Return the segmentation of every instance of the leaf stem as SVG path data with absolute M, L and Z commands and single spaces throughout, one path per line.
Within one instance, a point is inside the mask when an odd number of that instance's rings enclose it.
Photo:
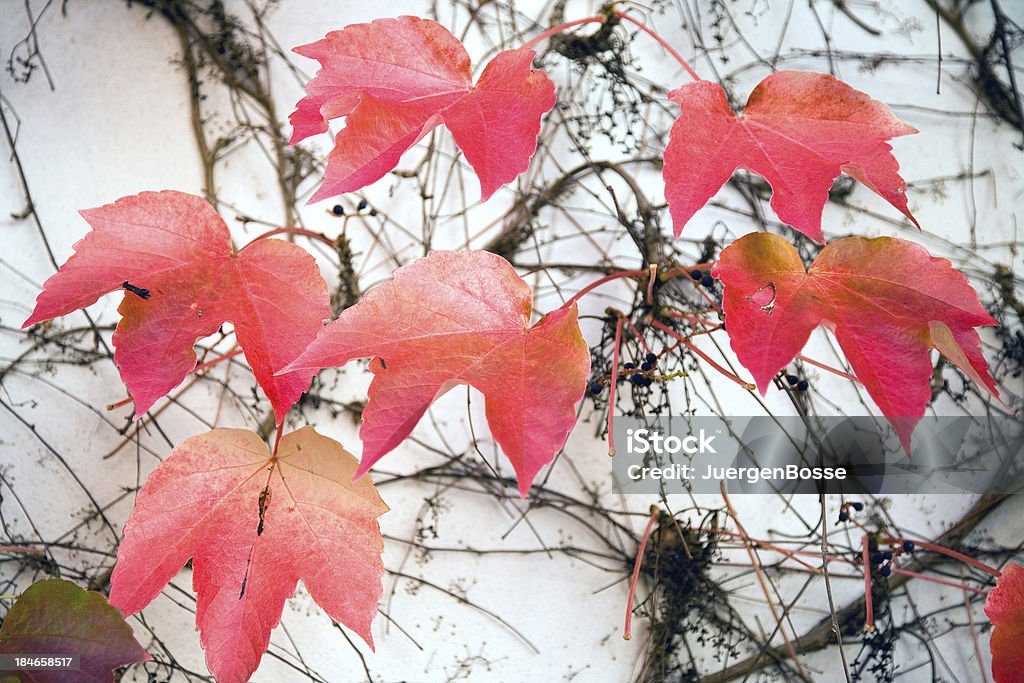
M 961 561 L 974 567 L 990 574 L 998 578 L 1002 575 L 1001 571 L 973 558 L 940 545 L 924 541 L 915 540 L 912 541 L 915 545 L 925 549 L 933 551 Z M 890 541 L 901 544 L 908 539 L 896 538 L 889 536 Z
M 798 558 L 797 555 L 801 551 L 791 551 L 780 547 L 768 541 L 750 538 L 747 540 L 756 548 L 763 548 L 778 553 L 799 564 L 812 573 L 821 574 L 822 570 Z M 718 529 L 706 527 L 699 527 L 699 530 L 706 533 L 735 538 L 744 538 L 741 534 L 723 529 Z M 819 553 L 809 553 L 817 556 Z
M 744 388 L 752 391 L 757 388 L 753 383 L 747 382 L 720 365 L 709 356 L 678 333 L 657 320 L 653 320 L 651 325 L 676 339 L 683 345 L 702 359 L 723 375 Z
M 974 619 L 972 607 L 968 590 L 975 590 L 963 585 L 963 592 L 964 606 L 967 614 L 974 650 L 980 673 L 980 679 L 981 683 L 988 683 L 988 678 L 978 639 L 978 634 Z M 959 568 L 962 581 L 964 578 L 964 569 L 962 565 Z
M 716 321 L 686 313 L 672 310 L 664 310 L 660 313 L 664 317 L 669 317 L 677 319 L 685 320 L 699 324 L 707 328 L 712 328 L 707 330 L 709 332 L 713 330 L 721 329 L 721 323 Z
M 624 317 L 625 322 L 628 326 L 634 335 L 643 347 L 648 353 L 653 353 L 652 349 L 648 345 L 638 330 L 632 322 L 628 317 Z
M 249 244 L 251 244 L 259 240 L 280 234 L 289 234 L 300 235 L 323 242 L 332 249 L 336 249 L 337 245 L 336 241 L 332 240 L 325 235 L 308 229 L 296 227 L 284 227 L 271 230 L 260 235 L 254 238 Z
M 277 457 L 280 442 L 282 437 L 283 431 L 283 419 L 282 423 L 277 425 L 276 429 L 276 433 L 274 445 L 272 454 L 273 458 Z
M 609 402 L 607 414 L 607 421 L 608 455 L 613 458 L 616 453 L 614 446 L 613 422 L 615 405 L 615 394 L 618 375 L 619 346 L 621 342 L 621 338 L 624 318 L 620 313 L 616 312 L 617 318 L 613 350 L 609 395 Z
M 862 383 L 857 377 L 836 368 L 810 358 L 798 353 L 796 358 L 811 365 L 815 366 L 821 369 L 858 383 Z
M 725 481 L 720 481 L 720 492 L 729 514 L 735 525 L 748 555 L 757 580 L 761 588 L 770 611 L 777 626 L 777 630 L 781 635 L 788 655 L 801 677 L 805 677 L 805 673 L 787 633 L 783 625 L 783 619 L 778 613 L 770 591 L 765 580 L 759 560 L 748 535 L 739 519 L 727 493 Z M 767 639 L 771 641 L 771 635 Z
M 696 81 L 702 80 L 681 55 L 659 35 L 654 31 L 643 23 L 620 10 L 614 9 L 614 13 L 619 17 L 635 25 L 650 36 L 669 52 L 690 76 Z
M 126 398 L 106 406 L 106 410 L 111 411 L 115 410 L 128 404 L 133 403 L 134 399 L 131 395 Z
M 531 49 L 539 43 L 561 32 L 573 27 L 589 23 L 604 23 L 606 19 L 604 15 L 597 15 L 563 23 L 548 29 L 533 38 L 522 45 L 520 49 Z
M 192 373 L 197 373 L 219 363 L 235 357 L 243 353 L 243 349 L 237 348 L 225 354 L 196 366 L 192 371 Z
M 960 589 L 964 591 L 973 592 L 979 594 L 985 593 L 987 591 L 963 584 L 907 570 L 893 566 L 891 569 L 893 573 L 907 576 L 943 585 Z
M 237 356 L 243 353 L 243 349 L 237 348 L 225 354 L 196 366 L 189 374 L 195 374 L 212 366 L 229 359 Z M 131 395 L 126 398 L 106 406 L 106 410 L 111 411 L 134 402 L 134 399 Z
M 866 609 L 865 628 L 868 631 L 874 631 L 873 614 L 873 600 L 871 582 L 871 567 L 869 555 L 869 539 L 867 534 L 862 535 L 862 556 L 864 572 L 865 590 L 865 605 Z
M 652 505 L 650 515 L 640 543 L 635 562 L 629 591 L 627 601 L 623 639 L 631 640 L 631 623 L 635 591 L 638 580 L 639 573 L 645 552 L 647 542 L 654 524 L 659 518 L 661 513 L 657 507 Z
M 629 277 L 637 277 L 648 274 L 649 270 L 643 270 L 621 271 L 607 275 L 595 281 L 584 287 L 559 307 L 565 309 L 576 303 L 582 297 L 594 289 L 610 281 L 617 279 Z

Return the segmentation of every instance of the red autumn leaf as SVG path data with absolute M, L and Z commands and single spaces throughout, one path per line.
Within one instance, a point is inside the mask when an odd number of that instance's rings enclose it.
M 151 475 L 138 494 L 124 532 L 111 582 L 110 601 L 129 615 L 147 606 L 191 557 L 197 601 L 196 619 L 209 668 L 220 683 L 248 680 L 268 646 L 271 631 L 280 620 L 284 605 L 300 578 L 312 597 L 331 618 L 349 627 L 373 647 L 370 628 L 382 590 L 382 539 L 376 518 L 388 510 L 369 479 L 352 483 L 358 460 L 336 442 L 306 427 L 283 436 L 275 458 L 257 434 L 246 430 L 218 429 L 183 441 Z
M 114 358 L 134 402 L 136 420 L 194 370 L 197 360 L 193 347 L 197 340 L 214 333 L 229 320 L 258 382 L 268 396 L 280 424 L 289 408 L 309 386 L 312 372 L 298 372 L 275 376 L 274 372 L 296 357 L 314 337 L 330 313 L 327 287 L 312 256 L 298 246 L 282 240 L 256 240 L 235 253 L 227 226 L 205 199 L 176 191 L 144 192 L 98 208 L 80 212 L 94 229 L 74 246 L 75 252 L 55 275 L 48 279 L 32 313 L 23 327 L 66 314 L 94 303 L 99 297 L 127 283 L 137 291 L 127 291 L 118 310 L 123 316 L 113 336 Z
M 474 86 L 469 57 L 460 41 L 438 22 L 407 16 L 351 25 L 316 42 L 295 48 L 296 53 L 319 61 L 322 67 L 307 85 L 307 93 L 289 118 L 294 128 L 291 144 L 328 130 L 328 119 L 347 117 L 328 158 L 324 181 L 310 202 L 357 190 L 377 180 L 396 166 L 402 154 L 443 121 L 478 176 L 483 201 L 526 169 L 536 147 L 542 115 L 555 104 L 555 87 L 543 71 L 531 69 L 534 51 L 521 49 L 501 52 L 490 61 Z
M 776 373 L 794 359 L 819 323 L 833 331 L 851 366 L 873 400 L 892 423 L 908 454 L 911 434 L 931 398 L 932 366 L 928 349 L 936 348 L 973 380 L 999 396 L 982 355 L 976 327 L 997 324 L 983 308 L 967 280 L 947 260 L 931 257 L 922 246 L 894 238 L 845 238 L 826 245 L 807 272 L 795 248 L 782 237 L 766 233 L 756 233 L 740 238 L 724 250 L 712 273 L 724 283 L 723 307 L 731 346 L 740 362 L 752 373 L 763 396 Z
M 898 173 L 899 167 L 886 140 L 918 132 L 898 120 L 888 107 L 827 74 L 784 70 L 768 76 L 752 91 L 742 115 L 736 115 L 729 105 L 724 91 L 718 84 L 702 80 L 682 86 L 668 94 L 682 109 L 672 128 L 664 156 L 663 174 L 676 238 L 693 215 L 706 204 L 739 167 L 763 176 L 773 188 L 771 206 L 781 220 L 818 242 L 824 242 L 820 219 L 834 179 L 842 172 L 862 182 L 918 225 L 907 207 L 906 184 Z
M 995 587 L 990 591 L 985 604 L 985 612 L 994 627 L 990 642 L 990 648 L 992 656 L 992 672 L 995 683 L 1024 683 L 1024 650 L 1021 646 L 1024 641 L 1024 568 L 1014 562 L 1004 567 Z
M 525 497 L 537 472 L 561 449 L 576 420 L 574 406 L 582 396 L 589 371 L 589 351 L 578 326 L 576 305 L 551 312 L 531 327 L 532 291 L 504 258 L 487 252 L 436 252 L 394 272 L 394 279 L 369 291 L 360 303 L 343 311 L 290 367 L 311 370 L 346 364 L 351 359 L 377 357 L 370 367 L 374 375 L 361 428 L 363 455 L 357 475 L 361 475 L 408 436 L 432 401 L 459 383 L 469 384 L 485 394 L 487 420 L 493 436 L 515 468 L 521 495 Z
M 82 589 L 68 580 L 48 579 L 35 583 L 26 590 L 7 613 L 0 628 L 0 653 L 59 656 L 79 655 L 79 669 L 73 673 L 68 670 L 22 670 L 18 679 L 38 683 L 63 683 L 67 681 L 114 681 L 113 670 L 132 663 L 149 661 L 153 658 L 136 642 L 131 628 L 125 621 L 124 615 L 108 603 L 104 595 Z

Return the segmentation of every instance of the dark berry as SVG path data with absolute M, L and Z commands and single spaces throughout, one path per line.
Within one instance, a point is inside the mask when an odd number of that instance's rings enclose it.
M 809 387 L 809 383 L 805 380 L 800 380 L 796 385 L 797 390 L 802 392 L 807 391 Z
M 893 554 L 891 551 L 887 550 L 881 553 L 884 559 L 887 560 L 892 560 L 893 558 Z
M 645 362 L 641 363 L 640 368 L 641 370 L 645 372 L 649 371 L 653 368 L 652 367 L 651 363 L 645 361 Z
M 651 364 L 652 366 L 656 364 L 658 358 L 656 354 L 652 353 L 647 353 L 645 357 L 646 362 Z
M 596 395 L 601 394 L 603 390 L 603 386 L 600 382 L 596 382 L 590 385 L 589 390 L 591 394 Z
M 650 387 L 652 385 L 653 381 L 650 377 L 643 377 L 643 382 L 642 386 L 646 387 Z
M 377 216 L 377 210 L 375 209 L 371 209 L 369 212 L 369 216 L 373 217 Z
M 626 362 L 623 367 L 628 370 L 634 369 L 637 367 L 636 364 L 631 362 Z
M 344 213 L 344 208 L 341 204 L 337 204 L 332 207 L 331 212 L 336 216 L 343 216 L 345 212 Z
M 704 275 L 701 279 L 701 285 L 706 288 L 710 288 L 714 285 L 715 279 L 710 275 Z
M 841 522 L 845 522 L 849 520 L 849 516 L 845 511 L 841 511 L 838 516 L 839 521 Z
M 864 506 L 862 502 L 857 501 L 852 503 L 852 507 L 858 512 L 863 510 Z
M 891 575 L 892 571 L 890 567 L 887 565 L 880 568 L 879 572 L 883 577 L 887 577 Z
M 643 382 L 644 378 L 641 374 L 634 374 L 630 376 L 631 383 L 635 386 L 643 386 Z
M 903 541 L 902 547 L 905 552 L 913 552 L 915 548 L 915 544 L 911 541 Z
M 689 273 L 691 278 L 696 281 L 700 281 L 703 278 L 704 274 L 700 269 L 695 269 Z
M 786 374 L 785 378 L 789 385 L 796 385 L 799 381 L 799 377 L 791 374 Z
M 882 553 L 878 552 L 871 553 L 870 559 L 872 564 L 877 564 L 875 565 L 882 564 L 885 558 Z
M 358 211 L 362 211 L 366 209 L 368 204 L 366 200 L 364 199 L 359 201 L 357 208 Z

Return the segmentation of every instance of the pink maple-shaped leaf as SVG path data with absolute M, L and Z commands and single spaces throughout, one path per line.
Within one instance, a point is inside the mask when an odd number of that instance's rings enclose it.
M 724 283 L 723 305 L 730 343 L 740 362 L 751 372 L 762 395 L 777 372 L 793 360 L 818 325 L 823 323 L 834 333 L 858 379 L 894 427 L 909 454 L 911 434 L 931 398 L 932 366 L 928 350 L 935 348 L 977 382 L 998 397 L 997 388 L 988 371 L 975 327 L 998 324 L 986 311 L 965 277 L 946 260 L 933 257 L 920 245 L 893 238 L 845 238 L 829 243 L 806 271 L 797 250 L 784 238 L 768 233 L 755 233 L 739 239 L 724 250 L 712 273 Z
M 814 240 L 824 242 L 821 226 L 822 212 L 834 179 L 843 171 L 873 190 L 918 225 L 908 209 L 904 181 L 887 140 L 918 132 L 898 120 L 888 107 L 827 74 L 784 70 L 768 76 L 752 91 L 742 115 L 734 114 L 720 85 L 707 81 L 688 83 L 668 95 L 682 109 L 672 128 L 664 156 L 663 175 L 676 238 L 693 215 L 706 204 L 739 167 L 763 176 L 772 187 L 771 206 L 781 220 Z
M 197 600 L 196 619 L 209 668 L 219 683 L 246 682 L 259 663 L 288 598 L 301 579 L 311 596 L 330 617 L 350 628 L 372 646 L 371 625 L 382 590 L 382 539 L 376 518 L 388 510 L 369 478 L 353 483 L 357 460 L 336 442 L 306 427 L 283 436 L 275 457 L 256 433 L 237 429 L 219 429 L 184 440 L 151 475 L 138 494 L 124 532 L 111 582 L 110 601 L 128 615 L 146 607 L 191 558 Z
M 328 130 L 328 120 L 346 116 L 345 127 L 335 136 L 335 146 L 328 158 L 324 181 L 310 202 L 357 190 L 377 180 L 397 165 L 401 155 L 441 122 L 446 125 L 479 178 L 483 201 L 526 169 L 535 150 L 542 116 L 555 105 L 555 87 L 543 71 L 531 68 L 534 51 L 521 49 L 501 52 L 489 62 L 474 86 L 469 57 L 460 41 L 439 23 L 409 15 L 353 25 L 330 33 L 319 41 L 295 48 L 298 54 L 319 61 L 322 67 L 306 87 L 307 93 L 290 117 L 294 129 L 291 144 Z
M 462 382 L 483 392 L 490 431 L 514 467 L 521 495 L 525 497 L 536 474 L 561 449 L 576 420 L 574 406 L 582 397 L 590 364 L 589 351 L 578 326 L 576 305 L 549 313 L 531 327 L 532 297 L 530 288 L 501 256 L 481 251 L 451 252 L 438 251 L 394 272 L 394 279 L 369 291 L 360 303 L 343 311 L 286 370 L 340 366 L 353 359 L 375 357 L 370 366 L 374 375 L 360 433 L 363 444 L 360 475 L 407 437 L 435 398 Z
M 73 583 L 62 579 L 47 579 L 32 584 L 18 599 L 7 613 L 0 628 L 0 653 L 11 655 L 57 656 L 78 655 L 78 670 L 58 669 L 38 669 L 15 671 L 16 679 L 34 683 L 99 682 L 114 683 L 113 670 L 132 663 L 149 661 L 153 658 L 138 644 L 122 613 L 108 603 L 104 596 L 96 592 L 84 590 Z
M 270 399 L 279 425 L 290 407 L 308 387 L 312 372 L 297 372 L 274 376 L 274 372 L 290 361 L 314 338 L 330 312 L 326 285 L 312 256 L 299 246 L 280 240 L 256 240 L 235 253 L 227 226 L 205 199 L 178 191 L 144 192 L 82 213 L 93 229 L 74 246 L 76 252 L 45 284 L 33 312 L 22 327 L 66 314 L 94 303 L 101 296 L 128 284 L 136 290 L 127 292 L 118 310 L 123 316 L 113 336 L 114 358 L 134 402 L 136 420 L 194 370 L 198 359 L 193 348 L 197 340 L 215 333 L 225 321 L 232 322 L 239 342 L 258 382 Z
M 1015 563 L 1009 563 L 1002 571 L 995 587 L 989 592 L 984 610 L 994 627 L 990 641 L 990 649 L 992 656 L 992 672 L 995 683 L 1024 683 L 1024 611 L 1024 568 Z

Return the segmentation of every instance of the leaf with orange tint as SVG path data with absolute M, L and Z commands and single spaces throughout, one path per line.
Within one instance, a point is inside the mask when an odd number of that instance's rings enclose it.
M 552 311 L 531 326 L 532 292 L 507 261 L 491 252 L 433 252 L 413 264 L 394 271 L 394 280 L 369 291 L 361 302 L 343 311 L 287 370 L 340 366 L 356 358 L 377 357 L 370 367 L 374 375 L 360 433 L 364 445 L 359 474 L 365 473 L 374 463 L 404 441 L 433 401 L 457 384 L 468 384 L 485 394 L 487 420 L 493 436 L 515 468 L 521 495 L 525 497 L 537 472 L 555 457 L 576 421 L 575 405 L 582 397 L 590 365 L 590 353 L 578 326 L 576 305 Z
M 336 442 L 306 427 L 283 436 L 275 457 L 255 432 L 237 429 L 216 429 L 181 442 L 150 476 L 138 494 L 121 542 L 111 580 L 110 602 L 129 615 L 147 606 L 192 557 L 193 586 L 197 595 L 196 619 L 209 668 L 219 683 L 247 681 L 259 663 L 286 602 L 300 580 L 320 607 L 332 618 L 350 628 L 372 646 L 371 626 L 382 591 L 382 539 L 376 518 L 388 510 L 369 478 L 353 483 L 358 460 Z
M 812 332 L 822 323 L 833 332 L 857 377 L 894 427 L 909 454 L 910 437 L 932 396 L 930 381 L 934 370 L 928 352 L 933 347 L 994 395 L 999 394 L 982 355 L 976 327 L 997 324 L 980 303 L 969 283 L 947 260 L 930 256 L 922 246 L 894 238 L 843 238 L 826 245 L 807 271 L 796 249 L 782 237 L 767 233 L 755 233 L 739 239 L 724 250 L 712 273 L 724 283 L 723 306 L 730 343 L 740 362 L 752 373 L 763 396 L 772 378 L 802 350 Z
M 984 610 L 994 627 L 990 641 L 990 648 L 992 655 L 992 672 L 995 683 L 1024 683 L 1024 611 L 1024 568 L 1015 563 L 1010 563 L 1004 567 L 995 587 L 989 592 Z
M 329 155 L 323 183 L 310 200 L 314 201 L 360 189 L 394 169 L 403 153 L 443 122 L 480 180 L 482 200 L 488 199 L 500 186 L 511 181 L 527 168 L 536 147 L 542 116 L 555 105 L 555 88 L 544 71 L 530 68 L 535 52 L 524 49 L 500 51 L 487 65 L 474 85 L 468 55 L 462 43 L 446 28 L 433 20 L 404 16 L 348 26 L 325 36 L 322 40 L 295 48 L 297 54 L 319 61 L 322 67 L 306 87 L 307 93 L 289 118 L 294 128 L 291 144 L 328 130 L 328 120 L 345 117 L 345 127 L 334 137 L 335 147 Z
M 798 71 L 780 71 L 765 78 L 752 92 L 741 115 L 734 113 L 721 86 L 708 80 L 689 83 L 671 92 L 668 97 L 682 107 L 664 154 L 663 175 L 676 238 L 693 215 L 707 203 L 739 167 L 763 176 L 773 188 L 771 206 L 782 221 L 818 242 L 825 242 L 821 227 L 822 212 L 834 179 L 843 171 L 884 198 L 917 225 L 907 206 L 906 186 L 887 140 L 918 132 L 898 120 L 887 106 L 827 74 Z
M 327 287 L 312 256 L 301 247 L 279 239 L 256 240 L 235 253 L 227 226 L 209 203 L 196 195 L 164 190 L 125 197 L 112 204 L 80 212 L 93 229 L 75 245 L 75 253 L 45 284 L 34 310 L 22 327 L 67 314 L 89 305 L 108 292 L 127 290 L 118 310 L 123 316 L 114 334 L 115 361 L 134 400 L 136 420 L 187 376 L 196 366 L 195 343 L 230 321 L 256 379 L 272 403 L 278 423 L 310 383 L 312 372 L 298 372 L 274 376 L 274 372 L 299 355 L 330 315 Z

